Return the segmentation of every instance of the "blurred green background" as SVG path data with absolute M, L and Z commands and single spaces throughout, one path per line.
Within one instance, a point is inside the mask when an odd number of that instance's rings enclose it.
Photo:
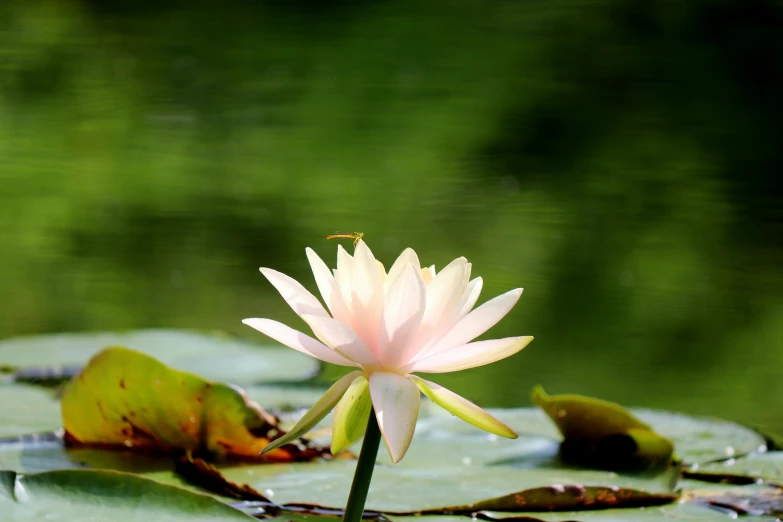
M 542 383 L 550 393 L 579 392 L 638 406 L 667 408 L 764 424 L 783 432 L 783 279 L 781 272 L 783 136 L 783 3 L 771 0 L 529 1 L 496 0 L 210 1 L 6 0 L 0 10 L 0 337 L 43 332 L 120 329 L 158 326 L 224 330 L 260 342 L 263 336 L 239 323 L 244 317 L 270 317 L 304 327 L 256 268 L 273 266 L 315 288 L 303 250 L 311 245 L 332 265 L 337 245 L 323 238 L 336 230 L 362 230 L 369 245 L 387 266 L 406 245 L 415 248 L 424 262 L 440 266 L 463 254 L 486 282 L 481 302 L 518 285 L 526 288 L 519 305 L 490 334 L 537 336 L 520 355 L 492 366 L 435 379 L 485 406 L 527 405 L 532 384 Z

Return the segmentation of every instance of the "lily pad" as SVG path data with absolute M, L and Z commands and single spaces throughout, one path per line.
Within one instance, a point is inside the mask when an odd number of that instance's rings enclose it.
M 186 331 L 155 329 L 123 332 L 70 333 L 13 338 L 0 341 L 0 365 L 15 368 L 37 368 L 50 369 L 78 367 L 85 364 L 95 353 L 108 346 L 118 345 L 127 346 L 150 355 L 173 367 L 198 374 L 210 379 L 243 385 L 267 381 L 299 381 L 312 377 L 318 373 L 319 363 L 314 359 L 285 347 L 260 345 L 231 338 L 225 335 L 210 335 Z
M 61 428 L 58 402 L 50 391 L 26 385 L 14 384 L 0 385 L 0 438 L 14 437 L 22 435 L 51 431 Z
M 421 458 L 429 458 L 427 452 L 431 452 L 432 460 L 443 459 L 451 463 L 469 456 L 473 462 L 493 463 L 529 467 L 544 464 L 550 467 L 555 459 L 553 441 L 559 441 L 561 437 L 551 420 L 542 411 L 532 408 L 488 409 L 491 414 L 518 432 L 521 438 L 515 440 L 501 440 L 473 427 L 438 408 L 428 409 L 428 415 L 419 421 L 410 451 L 414 451 L 418 441 L 429 439 L 449 440 L 448 444 L 432 445 L 422 452 Z M 630 411 L 643 422 L 674 443 L 678 455 L 688 464 L 698 464 L 727 459 L 731 451 L 735 456 L 747 455 L 765 447 L 764 438 L 753 430 L 732 422 L 706 418 L 692 417 L 671 412 L 634 409 Z M 471 451 L 469 442 L 465 442 L 462 454 L 446 455 L 454 440 L 472 441 L 476 445 Z M 510 448 L 516 445 L 520 454 L 515 456 Z M 538 457 L 531 450 L 538 445 Z M 407 456 L 400 464 L 406 464 Z
M 730 518 L 724 513 L 716 510 L 695 505 L 676 503 L 657 507 L 646 507 L 642 509 L 613 509 L 590 511 L 581 511 L 546 513 L 516 513 L 485 511 L 476 513 L 472 519 L 479 520 L 505 522 L 658 522 L 662 521 L 681 522 L 726 522 Z M 391 515 L 388 518 L 395 522 L 466 522 L 466 517 L 450 516 L 422 516 L 414 518 Z
M 521 469 L 497 467 L 456 468 L 423 466 L 417 469 L 390 465 L 378 465 L 375 470 L 367 504 L 368 509 L 394 513 L 468 513 L 485 509 L 538 511 L 579 509 L 586 506 L 599 507 L 667 504 L 677 498 L 661 481 L 643 477 L 625 477 L 609 472 L 574 470 Z M 266 496 L 280 505 L 305 504 L 338 509 L 344 507 L 350 487 L 355 463 L 350 460 L 322 463 L 229 467 L 221 466 L 220 470 L 226 481 L 241 486 L 248 486 L 259 495 Z
M 211 522 L 248 521 L 255 519 L 208 496 L 165 485 L 131 474 L 112 471 L 86 470 L 60 470 L 21 476 L 12 471 L 0 471 L 0 508 L 5 520 L 37 522 L 41 520 L 53 520 L 87 522 L 103 522 L 109 520 L 121 520 L 125 522 L 154 520 L 158 522 L 197 521 Z
M 110 347 L 94 356 L 80 374 L 71 381 L 64 391 L 61 402 L 63 424 L 66 431 L 66 440 L 75 445 L 114 446 L 146 450 L 184 450 L 236 457 L 258 458 L 262 448 L 282 433 L 276 420 L 247 398 L 242 391 L 227 385 L 211 382 L 192 374 L 172 369 L 148 355 L 123 347 Z M 305 459 L 320 455 L 321 451 L 303 444 L 285 446 L 264 456 L 264 460 L 280 460 Z
M 689 474 L 690 477 L 717 482 L 723 481 L 731 482 L 735 479 L 745 479 L 749 482 L 761 480 L 783 487 L 783 452 L 778 451 L 752 454 L 742 458 L 732 459 L 718 463 L 714 463 L 699 467 Z
M 701 464 L 744 456 L 767 448 L 763 436 L 751 429 L 733 422 L 709 418 L 692 417 L 677 413 L 646 410 L 632 410 L 640 419 L 649 424 L 659 433 L 672 441 L 675 445 L 678 457 L 687 465 Z

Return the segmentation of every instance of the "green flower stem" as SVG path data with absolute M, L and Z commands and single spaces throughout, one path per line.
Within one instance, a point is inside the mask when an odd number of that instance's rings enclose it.
M 366 432 L 364 438 L 344 516 L 344 522 L 360 522 L 362 517 L 380 443 L 381 435 L 374 410 L 373 408 L 370 413 Z

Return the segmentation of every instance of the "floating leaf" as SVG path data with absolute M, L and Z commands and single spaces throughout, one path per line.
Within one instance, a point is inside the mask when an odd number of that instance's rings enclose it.
M 4 438 L 55 430 L 61 427 L 58 402 L 50 391 L 26 385 L 16 384 L 0 385 L 0 438 Z
M 751 429 L 736 423 L 718 419 L 694 417 L 678 413 L 643 410 L 633 410 L 640 419 L 652 426 L 654 430 L 673 442 L 677 450 L 677 456 L 689 465 L 706 463 L 744 456 L 755 452 L 767 450 L 764 436 Z
M 76 445 L 117 446 L 147 450 L 185 450 L 261 460 L 260 450 L 281 433 L 275 418 L 266 413 L 256 404 L 248 400 L 240 390 L 223 384 L 209 382 L 193 374 L 172 369 L 148 355 L 122 347 L 110 347 L 94 356 L 80 374 L 73 379 L 66 388 L 61 401 L 63 422 L 66 432 L 66 440 Z M 285 460 L 311 458 L 320 454 L 320 450 L 300 444 L 287 446 L 263 456 L 264 460 Z
M 674 445 L 668 439 L 654 432 L 650 426 L 640 420 L 629 411 L 616 404 L 598 399 L 573 394 L 552 396 L 547 395 L 542 387 L 538 386 L 533 389 L 532 399 L 554 422 L 563 436 L 560 451 L 562 457 L 565 461 L 600 469 L 621 470 L 653 468 L 668 465 L 673 455 Z
M 677 497 L 657 481 L 639 477 L 622 477 L 610 472 L 575 470 L 518 469 L 503 467 L 433 467 L 409 468 L 377 465 L 375 470 L 366 508 L 388 513 L 406 514 L 427 513 L 468 513 L 481 510 L 541 511 L 622 506 L 651 506 L 672 502 Z M 302 504 L 327 508 L 340 509 L 345 505 L 350 488 L 355 463 L 348 461 L 334 461 L 328 463 L 227 467 L 219 467 L 221 476 L 235 491 L 237 486 L 252 492 L 248 498 L 268 497 L 284 507 Z M 190 468 L 191 476 L 198 476 L 200 464 Z M 215 468 L 210 471 L 210 480 L 216 480 Z
M 0 365 L 16 368 L 41 368 L 41 377 L 51 378 L 60 369 L 71 370 L 82 365 L 104 347 L 116 345 L 127 346 L 152 356 L 173 367 L 205 376 L 209 379 L 234 383 L 242 385 L 265 381 L 301 381 L 317 374 L 319 367 L 317 360 L 287 348 L 276 346 L 265 346 L 233 339 L 225 335 L 208 335 L 185 331 L 152 329 L 123 332 L 72 333 L 14 338 L 0 341 Z
M 167 485 L 126 473 L 111 471 L 85 470 L 59 470 L 42 473 L 19 475 L 12 471 L 0 471 L 0 511 L 5 519 L 20 522 L 50 520 L 89 522 L 100 522 L 116 520 L 146 522 L 152 520 L 156 522 L 197 521 L 212 522 L 249 521 L 253 518 L 210 497 Z
M 722 482 L 742 484 L 749 484 L 761 480 L 783 487 L 783 451 L 773 451 L 748 455 L 743 458 L 733 459 L 718 463 L 714 463 L 699 467 L 695 470 L 685 472 L 688 478 L 713 482 Z

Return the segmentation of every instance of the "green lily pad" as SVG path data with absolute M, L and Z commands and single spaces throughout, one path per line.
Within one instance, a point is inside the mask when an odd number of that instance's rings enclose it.
M 581 511 L 546 513 L 515 513 L 486 511 L 477 513 L 473 518 L 477 520 L 508 522 L 635 522 L 658 522 L 662 521 L 681 522 L 725 522 L 730 519 L 726 514 L 716 510 L 695 505 L 675 503 L 667 505 L 640 509 L 613 509 L 590 511 Z M 422 516 L 414 518 L 391 515 L 388 518 L 395 522 L 466 522 L 466 517 L 450 516 Z
M 266 381 L 300 381 L 318 374 L 319 364 L 315 359 L 285 347 L 260 345 L 231 338 L 224 335 L 209 335 L 185 331 L 152 329 L 126 332 L 71 333 L 13 338 L 0 341 L 0 365 L 16 368 L 49 368 L 82 366 L 100 350 L 108 346 L 118 345 L 127 346 L 150 355 L 175 368 L 195 373 L 210 379 L 243 385 Z
M 37 522 L 43 520 L 53 520 L 87 522 L 102 522 L 113 520 L 146 522 L 150 520 L 161 522 L 190 521 L 219 522 L 256 520 L 251 517 L 210 497 L 160 483 L 130 474 L 112 471 L 86 470 L 59 470 L 21 476 L 12 471 L 0 471 L 0 510 L 5 520 Z
M 675 500 L 665 482 L 655 478 L 622 476 L 609 472 L 578 470 L 521 469 L 501 467 L 433 467 L 426 465 L 416 468 L 379 464 L 375 470 L 366 508 L 383 512 L 412 513 L 433 511 L 467 513 L 484 509 L 519 510 L 577 509 L 586 505 L 607 507 L 617 505 L 658 505 Z M 244 485 L 280 504 L 308 504 L 337 509 L 345 506 L 356 462 L 339 460 L 331 462 L 262 465 L 219 468 L 225 480 L 237 485 Z
M 249 399 L 262 405 L 266 410 L 278 410 L 282 412 L 288 412 L 308 409 L 319 400 L 328 388 L 313 387 L 300 385 L 255 385 L 245 389 L 245 392 Z
M 419 439 L 449 439 L 448 445 L 433 446 L 422 452 L 421 458 L 429 458 L 427 452 L 431 452 L 432 460 L 445 459 L 450 463 L 468 456 L 473 462 L 494 463 L 529 467 L 544 464 L 550 466 L 554 459 L 552 441 L 559 441 L 561 436 L 546 414 L 535 408 L 487 409 L 490 413 L 520 433 L 520 438 L 515 441 L 503 440 L 479 430 L 456 418 L 439 408 L 430 408 L 426 417 L 418 422 L 410 452 L 414 450 Z M 753 430 L 732 422 L 713 419 L 691 417 L 676 413 L 635 409 L 630 411 L 642 421 L 675 444 L 678 456 L 689 464 L 698 464 L 730 458 L 730 453 L 737 456 L 746 455 L 765 447 L 764 438 Z M 473 441 L 475 449 L 471 449 L 467 441 L 461 455 L 446 456 L 448 449 L 454 440 Z M 538 444 L 541 459 L 537 460 L 533 452 L 523 449 L 522 444 L 531 449 Z M 519 444 L 520 453 L 516 459 L 511 448 Z
M 783 452 L 778 451 L 752 454 L 742 458 L 732 459 L 718 463 L 713 463 L 693 469 L 690 477 L 702 480 L 710 480 L 715 482 L 724 481 L 729 482 L 736 478 L 740 479 L 744 478 L 750 482 L 758 480 L 763 480 L 783 487 Z
M 184 450 L 236 457 L 259 458 L 260 450 L 281 433 L 276 419 L 248 400 L 242 391 L 227 385 L 210 382 L 196 375 L 172 369 L 146 354 L 122 347 L 112 347 L 99 352 L 67 386 L 61 400 L 62 417 L 67 441 L 79 445 L 121 447 L 161 451 Z M 264 460 L 308 459 L 321 454 L 320 450 L 300 444 L 285 446 L 266 455 Z
M 640 419 L 649 424 L 659 433 L 672 441 L 676 447 L 677 455 L 687 465 L 702 464 L 747 455 L 766 448 L 765 438 L 755 431 L 739 424 L 717 419 L 693 417 L 678 413 L 644 410 L 632 410 Z
M 16 384 L 0 385 L 0 438 L 14 437 L 22 435 L 56 430 L 61 427 L 58 402 L 50 391 L 31 386 Z

